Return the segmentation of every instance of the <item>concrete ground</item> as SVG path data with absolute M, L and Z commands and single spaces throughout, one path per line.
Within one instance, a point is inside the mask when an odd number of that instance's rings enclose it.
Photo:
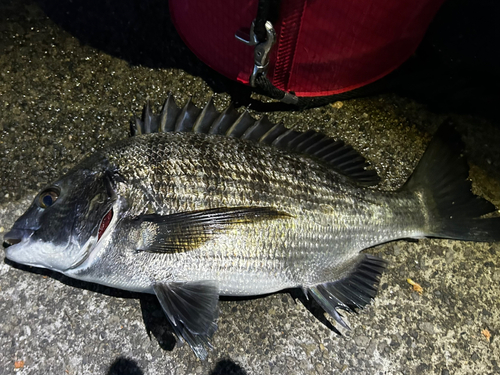
M 220 303 L 219 329 L 212 340 L 214 348 L 206 362 L 198 361 L 187 345 L 179 348 L 155 298 L 73 281 L 53 273 L 0 262 L 0 374 L 385 374 L 500 374 L 500 287 L 500 244 L 476 243 L 427 239 L 416 242 L 398 241 L 368 250 L 390 262 L 375 301 L 359 314 L 346 316 L 352 329 L 338 336 L 287 292 L 249 300 L 225 300 Z M 2 237 L 41 188 L 91 152 L 127 136 L 131 117 L 138 116 L 148 97 L 158 108 L 170 90 L 181 103 L 190 97 L 201 106 L 215 93 L 216 106 L 221 109 L 233 99 L 244 100 L 247 90 L 231 84 L 197 62 L 172 31 L 165 1 L 135 2 L 115 2 L 2 0 L 0 6 L 0 233 Z M 347 141 L 366 156 L 382 177 L 381 189 L 394 189 L 401 185 L 414 169 L 431 136 L 446 115 L 434 115 L 423 106 L 404 98 L 389 95 L 343 102 L 301 112 L 270 112 L 272 121 L 283 120 L 287 127 L 318 130 Z M 475 191 L 500 206 L 500 128 L 479 118 L 450 115 L 465 139 Z M 407 277 L 423 286 L 422 295 L 412 290 Z

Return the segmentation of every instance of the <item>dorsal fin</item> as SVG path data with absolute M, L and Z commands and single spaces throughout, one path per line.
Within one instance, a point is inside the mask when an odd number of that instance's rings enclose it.
M 350 146 L 341 141 L 334 140 L 320 133 L 310 130 L 302 133 L 286 128 L 282 123 L 274 124 L 265 116 L 256 121 L 246 110 L 241 114 L 231 105 L 221 112 L 217 111 L 211 98 L 203 109 L 198 108 L 189 100 L 182 108 L 178 107 L 170 93 L 159 116 L 153 114 L 148 101 L 144 108 L 142 119 L 138 119 L 131 125 L 131 136 L 157 132 L 191 132 L 207 134 L 222 135 L 268 144 L 279 148 L 301 153 L 322 160 L 338 172 L 350 178 L 359 184 L 365 186 L 375 185 L 380 181 L 375 169 L 366 169 L 369 165 L 364 158 Z

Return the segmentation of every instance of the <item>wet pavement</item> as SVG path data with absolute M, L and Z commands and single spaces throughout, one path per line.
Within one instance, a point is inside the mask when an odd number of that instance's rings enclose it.
M 319 313 L 313 314 L 289 293 L 279 293 L 261 298 L 224 300 L 220 304 L 219 328 L 212 341 L 214 348 L 206 362 L 198 361 L 187 345 L 178 347 L 156 299 L 74 281 L 53 273 L 0 262 L 0 374 L 407 374 L 499 374 L 500 290 L 500 244 L 474 243 L 427 239 L 416 242 L 400 241 L 376 247 L 369 252 L 390 261 L 375 302 L 358 314 L 345 317 L 353 329 L 336 336 Z M 252 104 L 249 108 L 273 109 L 253 103 L 246 89 L 227 81 L 199 63 L 177 38 L 169 22 L 166 2 L 120 2 L 48 1 L 21 1 L 0 1 L 0 235 L 6 232 L 41 188 L 91 152 L 127 136 L 131 119 L 139 115 L 147 98 L 158 109 L 170 91 L 181 104 L 191 97 L 200 107 L 213 95 L 219 111 L 232 101 Z M 500 127 L 476 117 L 431 113 L 422 105 L 393 94 L 343 102 L 301 112 L 269 112 L 272 121 L 283 121 L 287 127 L 318 130 L 350 143 L 372 163 L 382 177 L 381 189 L 396 189 L 413 171 L 431 136 L 444 119 L 450 117 L 465 138 L 475 191 L 500 206 Z M 423 286 L 422 295 L 412 289 L 407 277 Z

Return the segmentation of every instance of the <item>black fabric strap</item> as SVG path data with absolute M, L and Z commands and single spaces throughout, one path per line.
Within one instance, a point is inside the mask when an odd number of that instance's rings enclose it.
M 378 80 L 374 82 L 359 88 L 338 94 L 326 96 L 308 97 L 297 97 L 292 93 L 288 93 L 275 87 L 266 76 L 262 75 L 256 79 L 258 91 L 262 94 L 287 104 L 291 104 L 297 107 L 297 109 L 303 109 L 325 105 L 333 102 L 367 96 L 376 95 L 389 90 L 394 86 L 392 81 L 384 78 Z

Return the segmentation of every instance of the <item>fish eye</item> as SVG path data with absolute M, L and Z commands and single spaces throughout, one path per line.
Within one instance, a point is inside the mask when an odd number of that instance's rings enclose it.
M 54 204 L 57 199 L 58 199 L 59 195 L 59 191 L 53 188 L 49 188 L 41 193 L 38 200 L 38 203 L 41 208 L 47 208 Z

